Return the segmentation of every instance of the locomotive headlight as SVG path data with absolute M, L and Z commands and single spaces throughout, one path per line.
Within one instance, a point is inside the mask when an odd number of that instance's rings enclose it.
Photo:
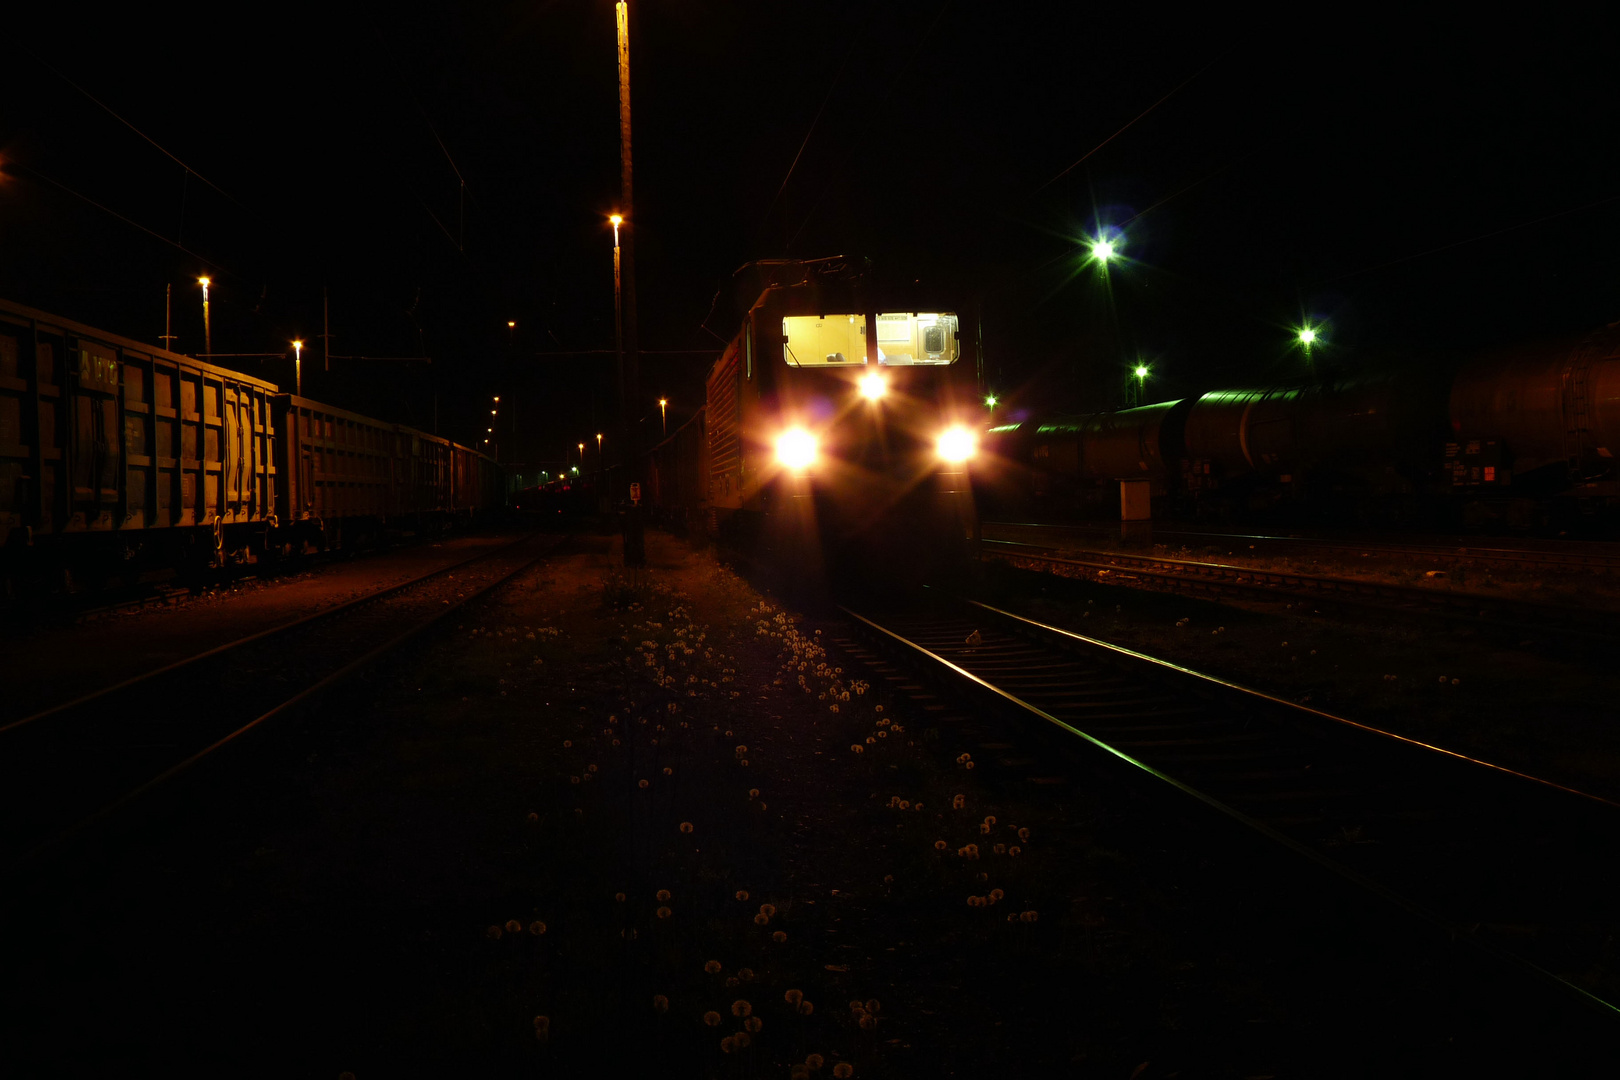
M 938 455 L 944 461 L 950 464 L 961 464 L 973 457 L 977 449 L 977 439 L 975 434 L 964 426 L 954 425 L 939 435 L 936 446 Z
M 871 401 L 877 401 L 885 395 L 887 388 L 887 382 L 881 374 L 871 373 L 863 376 L 859 381 L 859 388 L 862 396 Z
M 815 436 L 803 428 L 796 427 L 788 430 L 778 437 L 775 445 L 777 458 L 780 464 L 790 469 L 803 469 L 813 464 L 816 459 L 818 448 L 818 442 Z

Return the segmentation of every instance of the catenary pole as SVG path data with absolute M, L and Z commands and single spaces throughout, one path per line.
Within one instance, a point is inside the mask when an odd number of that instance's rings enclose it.
M 635 405 L 639 400 L 639 342 L 637 326 L 637 299 L 634 258 L 637 229 L 633 197 L 633 171 L 629 51 L 629 14 L 627 0 L 619 0 L 616 7 L 621 159 L 621 214 L 625 217 L 622 245 L 622 297 L 624 336 L 624 368 L 621 379 L 620 417 L 626 431 L 623 443 L 626 462 L 626 481 L 637 484 L 641 480 L 640 439 L 639 426 L 635 421 Z M 645 565 L 644 533 L 640 507 L 632 505 L 627 512 L 624 537 L 625 566 L 636 567 Z

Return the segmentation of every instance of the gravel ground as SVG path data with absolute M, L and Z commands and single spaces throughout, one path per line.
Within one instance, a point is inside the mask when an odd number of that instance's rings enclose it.
M 1580 1018 L 1497 985 L 1459 954 L 1350 903 L 1204 823 L 1063 762 L 1064 783 L 1024 784 L 999 774 L 912 700 L 870 687 L 819 643 L 827 638 L 703 554 L 655 534 L 648 571 L 626 578 L 608 540 L 587 536 L 349 695 L 224 764 L 150 821 L 144 837 L 10 897 L 5 967 L 17 981 L 3 1036 L 23 1075 L 457 1075 L 858 1076 L 1334 1076 L 1459 1074 L 1510 1063 L 1524 1075 L 1563 1075 L 1590 1048 Z

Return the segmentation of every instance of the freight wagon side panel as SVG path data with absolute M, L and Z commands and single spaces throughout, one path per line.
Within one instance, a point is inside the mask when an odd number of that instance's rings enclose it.
M 350 519 L 385 520 L 396 505 L 394 474 L 397 443 L 393 426 L 310 400 L 284 395 L 277 405 L 279 427 L 284 434 L 283 468 L 291 473 L 284 518 L 291 521 L 315 517 L 329 522 Z
M 34 481 L 38 477 L 37 394 L 31 339 L 26 342 L 12 332 L 0 333 L 0 546 L 7 544 L 13 534 L 30 525 L 38 525 L 39 515 L 36 503 L 39 487 Z
M 273 434 L 266 406 L 273 384 L 0 301 L 0 529 L 8 540 L 13 529 L 28 527 L 38 536 L 61 532 L 112 532 L 261 522 L 270 514 L 274 499 Z
M 712 369 L 706 387 L 707 436 L 709 465 L 709 505 L 715 509 L 729 511 L 740 509 L 743 504 L 743 456 L 741 410 L 741 382 L 743 376 L 740 353 L 734 341 Z

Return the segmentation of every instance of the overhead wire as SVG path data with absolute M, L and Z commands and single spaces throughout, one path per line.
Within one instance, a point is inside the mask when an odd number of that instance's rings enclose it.
M 42 57 L 31 53 L 34 59 L 103 110 L 184 169 L 186 173 L 197 178 L 246 212 L 248 207 L 183 161 L 165 147 L 81 86 Z
M 861 34 L 855 34 L 842 62 L 820 105 L 782 182 L 767 208 L 764 216 L 767 221 L 776 204 L 785 190 L 812 137 L 822 115 L 848 66 L 856 45 L 861 39 Z
M 407 80 L 382 34 L 373 23 L 371 30 L 401 86 L 435 141 L 458 182 L 461 207 L 460 238 L 453 237 L 438 218 L 422 203 L 424 209 L 461 253 L 465 256 L 465 201 L 468 193 L 466 180 L 440 134 Z
M 1201 75 L 1220 59 L 1218 55 L 1180 83 L 1085 154 L 1032 191 L 1031 195 L 1037 194 L 1067 174 L 1101 150 L 1183 88 Z
M 179 243 L 85 195 L 32 166 L 12 160 L 6 162 L 5 169 L 20 169 L 56 188 L 83 201 L 91 206 L 148 235 L 195 258 L 206 265 L 232 277 L 238 276 L 214 260 L 190 249 Z
M 907 56 L 905 63 L 899 65 L 888 85 L 882 98 L 870 111 L 870 115 L 875 115 L 886 105 L 904 78 L 916 57 L 931 38 L 954 0 L 943 0 L 933 20 Z M 831 189 L 830 183 L 824 188 L 789 239 L 783 250 L 786 255 L 822 204 Z

